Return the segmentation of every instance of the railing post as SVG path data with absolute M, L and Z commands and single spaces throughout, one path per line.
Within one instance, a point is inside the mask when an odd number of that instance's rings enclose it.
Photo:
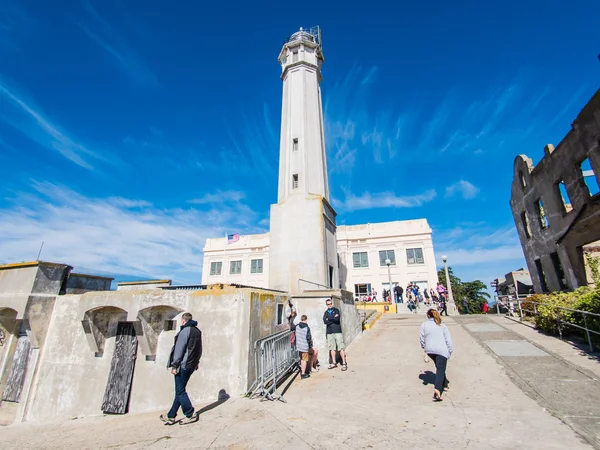
M 517 300 L 519 309 L 520 317 L 520 321 L 523 321 L 523 312 L 522 307 L 521 300 L 517 295 Z
M 563 338 L 561 326 L 561 323 L 558 312 L 557 313 L 558 309 L 559 308 L 555 307 L 555 314 L 557 325 L 558 330 L 559 334 L 559 338 L 562 340 Z
M 587 325 L 587 316 L 585 312 L 583 312 L 584 320 L 584 324 L 586 331 L 589 345 L 590 349 L 590 352 L 593 353 L 594 351 L 593 343 L 592 342 L 590 332 Z

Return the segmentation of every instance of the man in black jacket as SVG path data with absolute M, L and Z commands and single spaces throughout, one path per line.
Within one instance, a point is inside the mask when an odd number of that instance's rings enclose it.
M 179 331 L 176 335 L 174 345 L 171 351 L 167 367 L 170 368 L 175 380 L 175 396 L 172 407 L 168 413 L 160 415 L 160 419 L 167 424 L 171 424 L 175 423 L 177 414 L 180 406 L 185 417 L 180 423 L 185 424 L 194 422 L 198 420 L 194 415 L 194 408 L 190 400 L 186 391 L 186 387 L 189 380 L 194 371 L 198 369 L 199 362 L 202 355 L 202 335 L 201 331 L 197 326 L 197 322 L 193 320 L 191 313 L 184 313 L 182 316 L 182 324 Z
M 328 346 L 331 354 L 332 362 L 329 367 L 329 369 L 333 369 L 337 367 L 336 356 L 336 350 L 338 350 L 342 359 L 342 371 L 347 371 L 346 357 L 344 349 L 344 345 L 341 324 L 341 313 L 337 308 L 333 307 L 333 303 L 331 297 L 326 300 L 327 309 L 324 314 L 323 321 L 326 326 L 326 334 Z

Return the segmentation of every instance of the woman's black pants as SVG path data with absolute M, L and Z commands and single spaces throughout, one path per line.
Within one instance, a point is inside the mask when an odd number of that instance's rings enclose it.
M 443 356 L 435 354 L 428 354 L 431 360 L 435 363 L 436 369 L 435 389 L 442 393 L 444 388 L 448 387 L 449 382 L 446 376 L 447 358 Z

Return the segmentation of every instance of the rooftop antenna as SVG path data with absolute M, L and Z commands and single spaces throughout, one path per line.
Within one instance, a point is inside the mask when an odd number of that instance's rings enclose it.
M 38 254 L 36 261 L 39 261 L 40 256 L 44 245 L 44 241 L 42 241 Z

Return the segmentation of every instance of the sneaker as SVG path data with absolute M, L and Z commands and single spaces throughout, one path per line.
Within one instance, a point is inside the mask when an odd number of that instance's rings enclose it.
M 301 374 L 301 379 L 306 379 L 310 377 L 311 376 L 307 373 L 303 374 Z
M 186 417 L 179 422 L 181 424 L 179 425 L 184 425 L 194 423 L 198 421 L 199 419 L 198 415 L 195 414 L 190 417 Z
M 159 418 L 160 418 L 160 420 L 166 424 L 171 425 L 175 423 L 176 422 L 176 418 L 171 418 L 166 415 L 168 414 L 161 414 Z

